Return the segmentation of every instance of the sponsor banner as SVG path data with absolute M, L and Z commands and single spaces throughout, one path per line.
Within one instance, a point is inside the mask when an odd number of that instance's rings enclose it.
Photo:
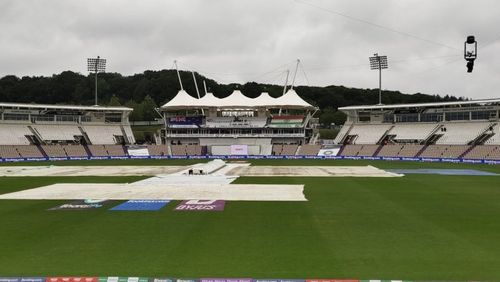
M 462 162 L 461 161 L 461 159 L 456 159 L 444 158 L 440 160 L 443 162 L 458 163 Z
M 97 282 L 97 277 L 47 277 L 45 280 L 45 282 Z
M 69 160 L 87 160 L 90 158 L 88 157 L 68 157 Z
M 0 277 L 0 282 L 45 282 L 45 278 L 43 277 Z
M 60 161 L 69 160 L 69 158 L 67 157 L 49 157 L 48 160 L 53 161 Z
M 130 200 L 128 201 L 120 204 L 110 209 L 112 211 L 155 211 L 159 210 L 169 203 L 171 201 L 165 200 Z
M 141 155 L 132 155 L 131 154 L 130 159 L 149 159 L 150 157 L 148 154 L 147 156 Z M 129 152 L 130 154 L 130 151 Z
M 359 280 L 351 279 L 306 279 L 306 282 L 360 282 Z
M 11 162 L 34 161 L 63 160 L 98 160 L 121 159 L 319 159 L 317 160 L 326 159 L 331 159 L 336 160 L 340 159 L 355 160 L 377 160 L 400 161 L 412 161 L 435 162 L 460 163 L 483 164 L 489 164 L 493 165 L 500 164 L 500 160 L 483 160 L 485 159 L 477 160 L 464 159 L 432 158 L 426 158 L 418 157 L 420 158 L 398 157 L 371 157 L 349 156 L 339 156 L 327 155 L 309 156 L 296 155 L 290 156 L 277 156 L 271 155 L 267 156 L 247 155 L 233 155 L 211 156 L 186 156 L 182 155 L 176 156 L 103 156 L 81 157 L 51 158 L 0 158 L 0 162 Z
M 422 161 L 429 162 L 439 162 L 442 160 L 438 158 L 421 158 Z
M 307 280 L 301 279 L 254 279 L 253 282 L 304 282 Z
M 149 282 L 176 282 L 176 279 L 172 278 L 151 278 L 150 277 Z
M 183 201 L 173 210 L 178 211 L 223 211 L 225 206 L 225 201 L 223 200 L 185 200 L 187 201 Z
M 110 157 L 106 156 L 91 156 L 90 159 L 93 160 L 103 160 L 110 159 Z
M 103 206 L 106 201 L 107 200 L 92 200 L 88 199 L 90 200 L 83 200 L 75 201 L 65 204 L 49 209 L 50 210 L 84 210 L 100 208 Z
M 141 277 L 99 277 L 97 282 L 149 282 L 149 278 Z
M 108 158 L 113 159 L 129 159 L 129 157 L 127 156 L 111 156 Z
M 248 146 L 243 144 L 238 144 L 240 145 L 231 145 L 230 148 L 230 154 L 233 155 L 248 155 Z
M 201 282 L 252 282 L 253 279 L 249 278 L 202 278 L 198 281 Z

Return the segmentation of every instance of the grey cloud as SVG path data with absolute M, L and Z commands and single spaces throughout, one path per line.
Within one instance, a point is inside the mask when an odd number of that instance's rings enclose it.
M 0 3 L 0 75 L 49 75 L 69 69 L 85 74 L 85 57 L 100 55 L 108 59 L 108 70 L 128 74 L 141 72 L 147 69 L 171 68 L 173 59 L 178 59 L 182 68 L 197 70 L 224 83 L 256 80 L 260 82 L 283 83 L 285 68 L 293 69 L 295 58 L 301 58 L 308 79 L 299 71 L 297 83 L 321 86 L 334 84 L 365 88 L 376 88 L 378 79 L 376 73 L 369 70 L 367 60 L 375 52 L 388 55 L 390 67 L 384 74 L 383 88 L 412 93 L 449 94 L 474 98 L 495 97 L 500 85 L 498 77 L 500 70 L 500 40 L 485 47 L 487 42 L 500 37 L 500 31 L 495 27 L 500 26 L 500 2 L 492 0 L 465 1 L 445 0 L 382 0 L 378 1 L 360 0 L 343 1 L 313 0 L 217 0 L 211 1 L 195 0 L 105 1 L 29 0 L 24 1 L 4 0 Z M 463 42 L 468 34 L 476 34 L 479 44 L 479 55 L 474 72 L 467 75 L 461 53 Z M 328 9 L 452 47 L 457 49 L 449 48 L 420 40 L 306 5 L 300 2 L 307 2 Z

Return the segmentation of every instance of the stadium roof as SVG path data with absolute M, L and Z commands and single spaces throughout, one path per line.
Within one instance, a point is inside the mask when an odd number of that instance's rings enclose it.
M 73 110 L 96 111 L 133 111 L 133 108 L 123 107 L 116 107 L 94 106 L 70 105 L 56 105 L 38 104 L 16 103 L 0 103 L 0 108 L 4 108 L 35 109 L 42 109 Z
M 257 98 L 252 98 L 245 96 L 240 90 L 235 90 L 228 96 L 224 98 L 217 98 L 212 93 L 208 93 L 199 99 L 191 96 L 184 90 L 179 91 L 177 95 L 161 107 L 164 110 L 174 110 L 194 108 L 264 108 L 299 108 L 313 109 L 314 107 L 302 99 L 294 90 L 291 89 L 283 95 L 277 98 L 273 98 L 266 92 L 262 93 Z
M 500 103 L 500 98 L 495 98 L 493 99 L 488 99 L 474 100 L 464 101 L 444 102 L 422 103 L 399 104 L 383 105 L 365 105 L 357 106 L 339 107 L 338 109 L 343 111 L 358 110 L 375 110 L 377 109 L 382 110 L 386 109 L 407 108 L 418 108 L 433 107 L 456 106 L 474 105 L 479 104 L 479 105 L 492 104 L 496 104 Z

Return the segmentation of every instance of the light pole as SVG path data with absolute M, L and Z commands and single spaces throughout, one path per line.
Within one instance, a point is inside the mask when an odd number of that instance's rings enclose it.
M 382 105 L 381 86 L 382 81 L 382 77 L 381 72 L 382 74 L 382 69 L 387 69 L 388 67 L 387 56 L 379 56 L 377 52 L 375 55 L 374 53 L 374 57 L 369 57 L 370 65 L 370 69 L 373 70 L 379 70 L 379 101 L 378 105 Z
M 95 73 L 95 104 L 97 107 L 98 103 L 98 87 L 97 76 L 99 72 L 105 72 L 106 64 L 106 59 L 102 59 L 98 56 L 97 58 L 88 58 L 87 61 L 88 71 L 91 72 Z

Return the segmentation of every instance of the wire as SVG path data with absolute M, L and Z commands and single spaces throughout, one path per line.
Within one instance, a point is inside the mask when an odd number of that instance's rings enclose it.
M 301 3 L 329 13 L 333 14 L 355 21 L 365 24 L 369 25 L 395 33 L 419 40 L 436 45 L 456 50 L 460 50 L 460 49 L 438 42 L 431 40 L 418 36 L 405 32 L 399 31 L 395 29 L 385 26 L 352 16 L 336 11 L 332 10 L 301 0 L 295 0 L 295 2 Z
M 302 71 L 303 74 L 306 80 L 307 84 L 307 86 L 310 86 L 310 83 L 307 75 L 304 68 L 302 61 L 300 61 L 299 66 Z

